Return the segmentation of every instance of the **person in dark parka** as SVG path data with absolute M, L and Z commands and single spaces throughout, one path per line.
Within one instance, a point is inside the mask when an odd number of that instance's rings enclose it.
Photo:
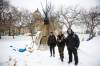
M 64 40 L 66 40 L 67 50 L 68 48 L 69 59 L 68 63 L 70 64 L 72 61 L 72 53 L 74 55 L 75 65 L 79 64 L 78 63 L 78 55 L 77 50 L 79 46 L 80 42 L 78 36 L 73 32 L 71 28 L 69 28 L 67 32 L 68 34 L 67 38 Z
M 49 48 L 50 46 L 50 53 L 52 57 L 52 53 L 55 58 L 55 50 L 56 42 L 56 38 L 54 34 L 52 33 L 54 32 L 51 32 L 48 38 L 48 43 L 47 41 Z
M 63 35 L 61 31 L 57 37 L 57 44 L 60 57 L 60 58 L 63 63 L 64 56 L 64 52 L 65 42 L 64 37 L 65 39 L 64 34 Z

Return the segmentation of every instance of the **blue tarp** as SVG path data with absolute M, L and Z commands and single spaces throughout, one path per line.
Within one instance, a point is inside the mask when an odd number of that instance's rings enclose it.
M 26 50 L 26 48 L 21 48 L 17 51 L 21 52 L 25 52 Z

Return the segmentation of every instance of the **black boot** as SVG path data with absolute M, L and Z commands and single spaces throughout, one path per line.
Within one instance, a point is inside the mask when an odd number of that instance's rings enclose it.
M 79 64 L 77 63 L 75 63 L 75 66 Z
M 62 63 L 63 62 L 63 58 L 61 58 Z
M 52 57 L 52 55 L 49 56 Z
M 73 61 L 68 61 L 68 65 L 69 64 Z

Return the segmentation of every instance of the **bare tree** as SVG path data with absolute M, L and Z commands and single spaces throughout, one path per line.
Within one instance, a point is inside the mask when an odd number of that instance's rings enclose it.
M 14 6 L 9 6 L 8 10 L 5 10 L 5 14 L 2 16 L 5 17 L 6 22 L 5 20 L 6 24 L 7 22 L 7 26 L 6 30 L 8 27 L 9 32 L 9 36 L 13 36 L 14 39 L 15 31 L 15 26 L 17 19 L 17 12 L 18 12 L 17 8 L 13 7 Z
M 99 13 L 97 8 L 94 8 L 90 10 L 88 16 L 89 14 L 90 22 L 89 20 L 89 25 L 90 29 L 89 27 L 90 31 L 90 38 L 93 38 L 95 35 L 95 31 L 94 33 L 95 26 L 96 28 L 99 24 L 100 26 L 100 11 Z
M 78 15 L 80 14 L 80 10 L 79 12 L 76 8 L 64 8 L 63 10 L 62 6 L 59 13 L 59 16 L 57 16 L 61 19 L 60 22 L 64 24 L 66 24 L 64 25 L 68 28 L 71 28 L 73 24 L 76 24 L 74 23 L 78 21 Z
M 6 8 L 7 10 L 9 6 L 9 2 L 5 0 L 0 0 L 0 38 L 1 36 L 1 32 L 4 32 L 5 31 L 5 27 L 3 26 L 7 26 L 5 24 L 5 19 L 3 17 L 4 11 Z
M 89 22 L 88 13 L 85 9 L 81 9 L 80 16 L 80 22 L 81 24 L 86 26 L 86 29 L 85 33 L 88 33 L 89 31 Z
M 25 10 L 19 11 L 18 12 L 16 16 L 17 17 L 16 26 L 18 30 L 18 33 L 20 36 L 21 32 L 21 28 L 27 26 L 28 22 L 29 24 L 31 19 L 29 19 L 29 16 L 30 14 L 28 10 L 24 9 Z
M 14 26 L 17 19 L 16 16 L 17 11 L 18 13 L 17 9 L 18 8 L 16 8 L 11 5 L 10 5 L 8 1 L 4 0 L 3 1 L 1 0 L 2 2 L 1 1 L 2 5 L 0 3 L 1 8 L 2 7 L 0 11 L 0 16 L 1 14 L 0 19 L 1 17 L 0 21 L 1 29 L 0 30 L 2 30 L 4 32 L 8 30 L 9 32 L 10 37 L 12 34 L 14 39 L 15 31 Z
M 100 8 L 98 7 L 94 7 L 96 8 L 92 8 L 88 11 L 85 10 L 81 12 L 81 22 L 84 22 L 82 23 L 86 25 L 86 33 L 89 33 L 89 40 L 93 38 L 95 35 L 95 31 L 94 30 L 99 24 L 100 26 Z

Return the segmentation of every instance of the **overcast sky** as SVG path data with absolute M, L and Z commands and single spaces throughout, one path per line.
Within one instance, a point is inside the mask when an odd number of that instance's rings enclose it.
M 62 6 L 66 7 L 71 6 L 79 6 L 83 8 L 86 8 L 87 9 L 97 5 L 100 5 L 100 0 L 47 0 L 47 1 L 52 3 L 52 5 L 54 5 L 56 9 L 61 7 Z M 31 11 L 33 11 L 37 9 L 38 7 L 41 11 L 42 8 L 41 5 L 41 1 L 42 3 L 43 4 L 45 4 L 46 0 L 10 0 L 10 3 L 15 6 L 22 9 L 22 8 L 27 9 Z M 43 5 L 44 6 L 46 5 Z

